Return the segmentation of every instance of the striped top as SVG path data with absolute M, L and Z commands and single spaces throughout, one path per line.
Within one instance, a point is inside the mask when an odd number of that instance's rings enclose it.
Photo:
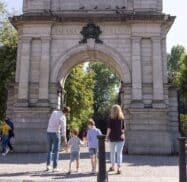
M 70 138 L 68 142 L 69 147 L 70 145 L 71 151 L 71 152 L 75 151 L 79 152 L 80 150 L 80 145 L 81 145 L 85 144 L 76 136 L 74 136 Z

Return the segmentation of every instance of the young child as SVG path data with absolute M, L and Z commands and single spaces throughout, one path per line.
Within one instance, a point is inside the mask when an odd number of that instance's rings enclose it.
M 97 136 L 102 135 L 101 131 L 97 128 L 95 127 L 95 123 L 93 119 L 90 119 L 88 122 L 88 127 L 89 129 L 87 133 L 87 138 L 89 150 L 89 152 L 91 160 L 91 165 L 92 169 L 91 173 L 95 174 L 96 172 L 97 155 L 98 145 L 98 141 Z
M 9 132 L 11 129 L 9 125 L 4 121 L 3 121 L 1 125 L 2 140 L 2 155 L 5 156 L 9 151 L 8 145 L 9 141 Z
M 69 170 L 68 174 L 71 174 L 71 165 L 74 160 L 76 160 L 76 166 L 77 172 L 79 171 L 79 167 L 80 155 L 80 145 L 84 145 L 84 144 L 78 137 L 78 131 L 77 129 L 73 129 L 70 134 L 71 136 L 71 137 L 68 142 L 68 146 L 69 146 L 71 151 L 70 152 L 70 157 Z

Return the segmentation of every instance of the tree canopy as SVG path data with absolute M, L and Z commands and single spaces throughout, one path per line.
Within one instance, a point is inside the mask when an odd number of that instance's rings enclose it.
M 187 55 L 186 55 L 183 60 L 180 66 L 179 73 L 178 71 L 177 77 L 177 81 L 181 95 L 182 95 L 186 102 L 187 104 Z
M 172 53 L 168 54 L 167 62 L 168 72 L 169 82 L 176 85 L 177 77 L 178 72 L 180 72 L 180 67 L 183 62 L 184 58 L 186 53 L 185 54 L 185 49 L 184 47 L 180 45 L 177 45 L 172 47 L 171 52 Z
M 66 99 L 66 105 L 70 106 L 72 111 L 70 117 L 68 121 L 68 126 L 69 128 L 74 127 L 79 127 L 81 130 L 85 127 L 88 120 L 93 114 L 93 94 L 94 82 L 93 78 L 94 74 L 92 71 L 87 71 L 84 69 L 84 65 L 78 65 L 72 70 L 65 83 Z
M 94 94 L 94 118 L 96 122 L 97 126 L 104 130 L 106 127 L 106 120 L 108 119 L 110 111 L 111 106 L 116 103 L 118 102 L 118 96 L 119 92 L 120 80 L 116 73 L 110 68 L 104 64 L 96 62 L 97 63 L 90 63 L 88 69 L 92 70 L 95 73 L 94 76 L 95 85 L 93 90 Z
M 7 93 L 8 84 L 13 81 L 15 76 L 16 62 L 17 42 L 17 34 L 16 32 L 9 22 L 7 17 L 8 15 L 3 3 L 1 1 L 0 4 L 0 16 L 1 14 L 0 23 L 0 71 L 1 69 L 0 76 L 0 96 L 1 94 L 0 101 L 0 119 L 3 119 L 5 116 L 6 109 Z

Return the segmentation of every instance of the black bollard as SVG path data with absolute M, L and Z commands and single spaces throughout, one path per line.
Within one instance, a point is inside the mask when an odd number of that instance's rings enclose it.
M 98 136 L 99 144 L 99 152 L 98 156 L 99 160 L 99 169 L 97 177 L 97 182 L 108 182 L 108 176 L 106 170 L 106 164 L 105 149 L 105 137 L 107 136 L 102 135 L 100 136 Z
M 177 140 L 179 140 L 179 182 L 185 182 L 187 181 L 186 172 L 186 155 L 185 146 L 185 142 L 187 138 L 185 137 L 181 137 Z

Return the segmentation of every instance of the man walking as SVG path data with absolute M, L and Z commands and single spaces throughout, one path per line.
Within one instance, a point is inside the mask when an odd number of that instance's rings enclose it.
M 65 138 L 64 139 L 65 144 L 67 144 L 66 133 L 66 117 L 69 112 L 70 112 L 70 108 L 68 107 L 64 107 L 62 111 L 53 111 L 49 120 L 47 131 L 48 143 L 48 147 L 47 164 L 47 171 L 51 170 L 50 169 L 50 163 L 52 155 L 53 152 L 53 172 L 57 172 L 58 171 L 57 164 L 58 164 L 59 150 L 61 141 L 61 137 Z

